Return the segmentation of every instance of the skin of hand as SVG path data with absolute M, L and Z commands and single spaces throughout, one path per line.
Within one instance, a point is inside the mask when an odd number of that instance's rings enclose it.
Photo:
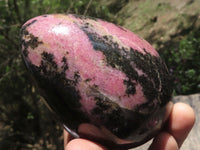
M 192 128 L 195 122 L 195 115 L 193 110 L 189 105 L 182 103 L 177 103 L 173 105 L 172 110 L 167 122 L 166 123 L 166 127 L 160 134 L 155 137 L 153 141 L 148 150 L 176 150 L 180 149 L 181 146 L 184 141 Z M 107 148 L 101 145 L 91 141 L 84 139 L 72 139 L 68 133 L 64 130 L 64 146 L 65 150 L 108 150 Z

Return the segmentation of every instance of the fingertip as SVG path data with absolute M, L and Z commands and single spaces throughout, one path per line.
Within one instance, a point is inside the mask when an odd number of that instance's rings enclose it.
M 186 126 L 187 125 L 188 127 L 189 125 L 189 127 L 194 125 L 195 121 L 195 114 L 193 109 L 188 105 L 184 103 L 178 103 L 174 104 L 174 107 L 172 111 L 173 114 L 171 115 L 175 115 L 173 116 L 177 118 L 175 119 L 179 119 L 179 121 L 187 122 L 188 123 L 184 125 Z
M 153 142 L 149 148 L 149 150 L 176 150 L 180 149 L 178 147 L 178 145 L 176 141 L 173 136 L 166 132 L 163 132 L 159 134 L 159 135 L 154 138 Z
M 73 139 L 75 140 L 71 140 L 65 147 L 65 150 L 106 150 L 106 148 L 98 144 L 88 140 L 84 139 Z
M 169 118 L 169 129 L 168 127 L 169 133 L 171 133 L 172 134 L 178 143 L 179 147 L 180 147 L 187 136 L 192 128 L 195 122 L 195 114 L 193 110 L 189 105 L 182 103 L 176 103 L 173 108 L 171 114 Z

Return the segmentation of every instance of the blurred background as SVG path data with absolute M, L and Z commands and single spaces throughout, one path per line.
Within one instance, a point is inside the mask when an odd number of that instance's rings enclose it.
M 0 150 L 46 150 L 50 149 L 52 150 L 63 149 L 62 125 L 53 119 L 49 111 L 42 101 L 40 96 L 35 92 L 35 88 L 30 81 L 29 75 L 22 61 L 20 54 L 20 48 L 19 37 L 20 27 L 29 19 L 36 16 L 49 13 L 71 13 L 95 17 L 120 25 L 136 33 L 145 39 L 154 46 L 166 63 L 173 78 L 174 88 L 174 96 L 184 95 L 188 96 L 200 92 L 200 4 L 200 0 L 111 0 L 0 0 Z

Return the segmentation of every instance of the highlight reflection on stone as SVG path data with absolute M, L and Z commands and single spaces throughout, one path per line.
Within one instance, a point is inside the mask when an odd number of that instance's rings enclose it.
M 81 137 L 96 141 L 109 147 L 128 148 L 137 146 L 145 142 L 150 139 L 160 130 L 170 111 L 170 103 L 172 91 L 168 70 L 156 51 L 151 45 L 141 38 L 133 33 L 123 28 L 102 20 L 75 15 L 53 14 L 36 17 L 26 22 L 21 29 L 21 45 L 23 58 L 27 67 L 35 78 L 40 88 L 39 90 L 52 110 L 56 113 L 58 117 L 63 123 L 66 129 L 76 138 Z

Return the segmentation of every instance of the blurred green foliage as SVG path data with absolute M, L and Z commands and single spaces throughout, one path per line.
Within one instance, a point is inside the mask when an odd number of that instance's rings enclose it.
M 62 136 L 62 125 L 55 121 L 51 114 L 43 103 L 39 95 L 35 92 L 35 88 L 30 81 L 30 76 L 25 67 L 22 61 L 20 53 L 19 34 L 21 26 L 29 19 L 36 16 L 49 13 L 68 13 L 83 14 L 104 19 L 116 23 L 123 21 L 119 18 L 115 18 L 116 13 L 129 1 L 127 0 L 118 1 L 116 0 L 111 1 L 99 0 L 0 0 L 0 79 L 0 150 L 19 150 L 36 149 L 40 150 L 51 149 L 51 150 L 58 149 L 63 149 Z M 165 59 L 169 68 L 174 75 L 176 94 L 187 94 L 199 92 L 199 84 L 200 78 L 199 69 L 200 34 L 199 30 L 197 30 L 184 40 L 181 41 L 177 49 L 171 48 L 163 52 L 163 56 Z
M 176 95 L 181 94 L 186 94 L 199 93 L 200 91 L 200 28 L 196 29 L 190 33 L 187 37 L 181 40 L 176 47 L 173 43 L 172 45 L 167 47 L 165 51 L 162 54 L 169 69 L 169 70 L 173 77 L 174 85 L 174 90 Z

